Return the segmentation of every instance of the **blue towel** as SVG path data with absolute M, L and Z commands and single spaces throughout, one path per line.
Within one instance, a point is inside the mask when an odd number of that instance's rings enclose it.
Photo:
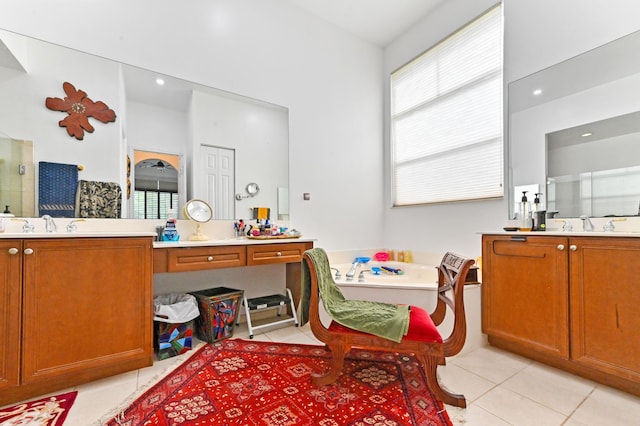
M 53 217 L 74 217 L 75 211 L 75 201 L 78 182 L 78 165 L 43 162 L 39 162 L 38 201 L 38 210 L 40 216 L 47 214 Z

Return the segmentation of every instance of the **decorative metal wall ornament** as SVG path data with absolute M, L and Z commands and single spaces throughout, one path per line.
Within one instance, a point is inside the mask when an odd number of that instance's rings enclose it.
M 60 127 L 66 127 L 67 133 L 79 140 L 83 140 L 85 130 L 90 133 L 94 132 L 94 128 L 89 122 L 89 117 L 94 118 L 104 123 L 114 122 L 116 117 L 115 112 L 108 107 L 105 103 L 100 101 L 95 102 L 90 99 L 84 91 L 76 89 L 71 83 L 65 82 L 63 85 L 63 90 L 67 96 L 63 99 L 48 97 L 45 102 L 46 107 L 55 111 L 67 112 L 69 115 L 58 123 Z

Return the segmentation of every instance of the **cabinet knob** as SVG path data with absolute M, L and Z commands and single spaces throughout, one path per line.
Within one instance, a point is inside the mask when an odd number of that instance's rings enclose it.
M 214 259 L 214 257 L 212 256 L 208 256 L 207 259 L 207 261 L 212 262 Z
M 571 244 L 569 248 L 571 251 L 575 251 L 577 250 L 577 246 L 572 244 L 572 246 Z
M 24 254 L 29 255 L 33 254 L 34 252 L 35 251 L 31 248 L 27 248 L 24 250 Z
M 562 244 L 558 244 L 557 249 L 561 251 L 563 251 L 565 248 L 566 247 Z
M 19 250 L 17 248 L 11 247 L 13 248 L 8 249 L 8 253 L 11 255 L 13 255 L 17 254 Z
M 279 257 L 283 255 L 282 254 L 281 252 L 277 252 L 277 256 Z

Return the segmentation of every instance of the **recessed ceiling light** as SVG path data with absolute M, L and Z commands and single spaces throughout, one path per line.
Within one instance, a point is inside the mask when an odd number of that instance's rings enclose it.
M 593 133 L 591 132 L 586 132 L 582 134 L 581 133 L 581 137 L 588 137 L 593 135 Z
M 157 78 L 156 81 L 157 84 L 160 85 L 164 85 L 165 83 L 165 81 L 161 78 Z
M 537 96 L 541 94 L 542 92 L 542 90 L 541 89 L 537 89 L 533 91 L 533 95 Z

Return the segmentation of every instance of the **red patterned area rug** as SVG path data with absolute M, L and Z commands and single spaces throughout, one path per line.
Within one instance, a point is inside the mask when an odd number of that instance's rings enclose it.
M 357 425 L 452 425 L 442 403 L 427 388 L 424 373 L 413 357 L 368 351 L 352 351 L 345 361 L 344 373 L 336 383 L 328 386 L 316 387 L 311 384 L 309 373 L 326 369 L 330 360 L 330 353 L 321 346 L 274 343 L 234 339 L 203 346 L 186 361 L 108 422 L 108 426 L 167 425 L 266 425 L 289 426 L 315 425 L 326 426 Z
M 0 408 L 0 426 L 16 426 L 20 425 L 41 426 L 59 426 L 63 424 L 72 405 L 77 395 L 77 391 L 48 397 L 15 405 L 10 407 Z

